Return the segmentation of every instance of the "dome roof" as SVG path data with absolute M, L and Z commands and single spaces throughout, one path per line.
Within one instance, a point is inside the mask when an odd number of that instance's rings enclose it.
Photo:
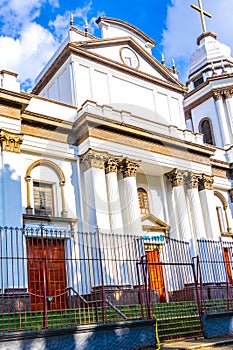
M 190 77 L 194 72 L 201 71 L 206 64 L 227 59 L 232 61 L 231 53 L 231 49 L 227 45 L 220 42 L 216 39 L 217 35 L 211 32 L 209 32 L 201 35 L 197 40 L 198 46 L 195 51 L 191 57 L 189 76 Z

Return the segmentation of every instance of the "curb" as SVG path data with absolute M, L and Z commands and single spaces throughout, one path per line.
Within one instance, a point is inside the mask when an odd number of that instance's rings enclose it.
M 179 350 L 198 350 L 211 348 L 220 346 L 229 345 L 233 344 L 233 339 L 230 339 L 226 340 L 221 340 L 213 342 L 211 342 L 203 344 L 194 345 L 188 346 Z M 179 349 L 178 347 L 177 350 Z

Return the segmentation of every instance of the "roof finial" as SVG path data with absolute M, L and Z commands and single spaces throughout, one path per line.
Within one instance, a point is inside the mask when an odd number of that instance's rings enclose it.
M 72 12 L 70 15 L 70 26 L 73 26 L 74 24 L 74 17 Z
M 173 73 L 176 73 L 176 68 L 175 61 L 172 57 L 172 65 Z
M 199 6 L 198 8 L 197 6 L 192 4 L 191 7 L 196 10 L 200 13 L 202 25 L 203 31 L 203 33 L 206 33 L 206 29 L 205 18 L 204 16 L 206 16 L 210 18 L 213 16 L 207 12 L 203 9 L 202 2 L 201 0 L 198 0 Z
M 162 54 L 161 57 L 162 55 L 161 64 L 163 64 L 164 66 L 165 62 L 165 57 L 163 52 Z
M 88 22 L 89 21 L 85 20 L 85 34 L 88 34 L 89 32 L 89 27 Z

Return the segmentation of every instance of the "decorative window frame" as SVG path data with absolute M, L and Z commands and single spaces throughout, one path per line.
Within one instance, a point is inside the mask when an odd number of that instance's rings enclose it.
M 67 217 L 66 202 L 65 204 L 64 188 L 66 180 L 63 172 L 58 165 L 57 165 L 53 162 L 49 160 L 44 159 L 40 159 L 32 163 L 28 168 L 26 172 L 25 180 L 26 182 L 27 202 L 26 213 L 28 215 L 33 215 L 33 208 L 31 202 L 31 194 L 33 190 L 33 180 L 31 176 L 31 173 L 34 168 L 40 166 L 45 166 L 50 168 L 55 171 L 59 179 L 60 188 L 61 192 L 61 199 L 62 207 L 61 216 L 63 217 Z
M 139 186 L 138 188 L 137 186 L 137 192 L 139 195 L 139 191 L 140 189 L 144 191 L 140 191 L 146 194 L 147 200 L 147 208 L 145 208 L 145 212 L 141 212 L 141 208 L 139 204 L 140 212 L 141 215 L 146 215 L 150 213 L 149 197 L 148 192 L 143 186 Z

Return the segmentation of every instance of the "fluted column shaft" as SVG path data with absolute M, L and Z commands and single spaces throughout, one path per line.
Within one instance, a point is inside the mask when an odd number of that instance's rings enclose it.
M 175 169 L 174 170 L 167 174 L 166 174 L 172 185 L 173 189 L 174 196 L 177 221 L 179 236 L 178 238 L 181 240 L 187 241 L 187 243 L 190 239 L 190 227 L 188 214 L 187 205 L 184 187 L 185 183 L 185 178 L 187 174 L 186 172 Z
M 121 170 L 123 174 L 123 178 L 121 181 L 123 182 L 125 195 L 125 201 L 124 205 L 126 206 L 127 215 L 128 219 L 128 229 L 127 231 L 133 235 L 142 235 L 142 226 L 141 221 L 139 204 L 138 197 L 136 179 L 136 172 L 139 165 L 135 162 L 125 158 L 121 164 Z
M 186 185 L 188 197 L 190 205 L 190 208 L 193 226 L 195 238 L 194 239 L 206 238 L 205 227 L 203 215 L 201 207 L 200 197 L 199 196 L 198 187 L 200 175 L 196 174 L 190 172 L 186 180 Z
M 220 232 L 218 220 L 216 210 L 214 194 L 213 189 L 213 176 L 206 175 L 202 175 L 202 177 L 200 181 L 199 189 L 199 193 L 203 215 L 205 226 L 205 228 L 207 239 L 214 240 L 219 240 Z
M 110 224 L 109 215 L 108 200 L 106 183 L 105 174 L 105 163 L 108 157 L 105 153 L 90 150 L 81 157 L 81 161 L 83 165 L 84 173 L 84 177 L 86 193 L 86 202 L 88 214 L 88 222 L 90 231 L 95 230 L 97 226 L 101 232 L 105 232 L 110 233 Z
M 123 227 L 123 223 L 121 210 L 120 197 L 118 184 L 117 173 L 118 163 L 117 159 L 111 158 L 110 157 L 105 164 L 106 180 L 107 188 L 108 200 L 110 217 L 110 221 L 112 233 L 117 234 L 123 234 L 124 232 Z

